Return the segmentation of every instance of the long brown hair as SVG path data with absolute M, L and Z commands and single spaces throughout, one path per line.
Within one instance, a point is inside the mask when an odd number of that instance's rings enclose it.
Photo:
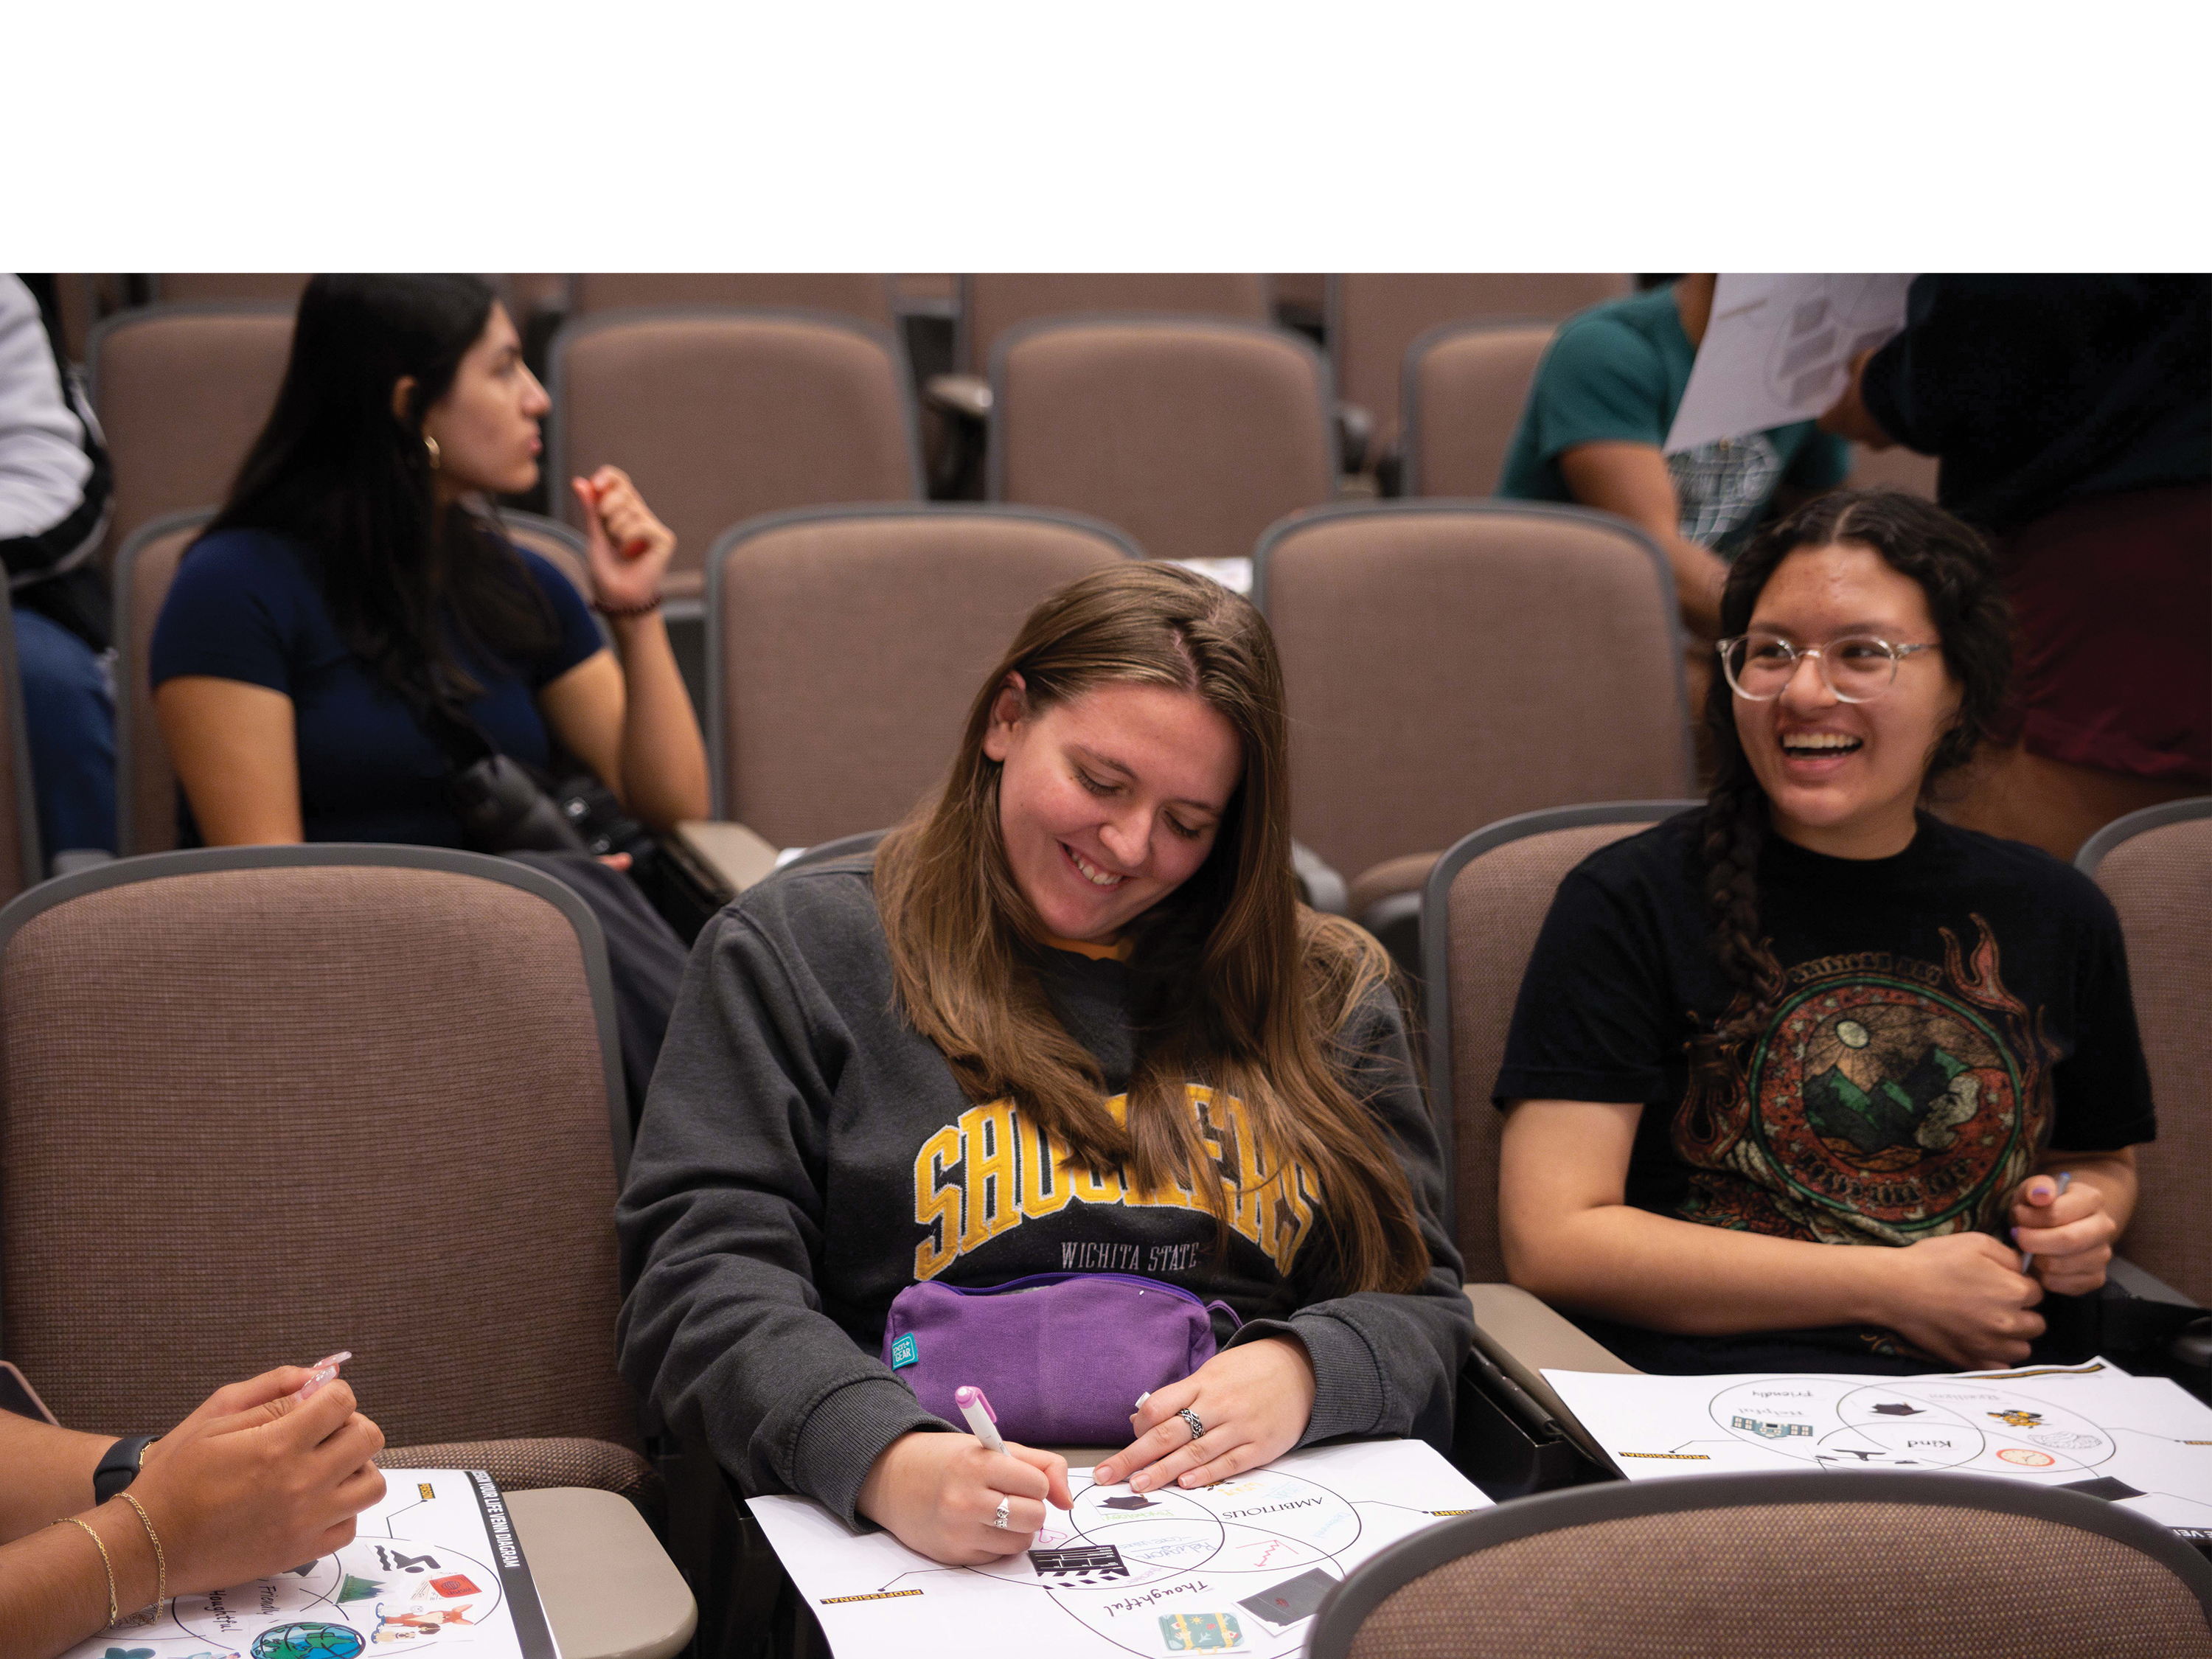
M 1207 579 L 1170 564 L 1129 562 L 1082 578 L 1039 605 L 974 699 L 958 754 L 939 792 L 879 846 L 876 890 L 904 1015 L 944 1053 L 964 1090 L 978 1103 L 1008 1097 L 1075 1163 L 1125 1170 L 1133 1192 L 1188 1187 L 1218 1218 L 1217 1249 L 1225 1245 L 1231 1206 L 1223 1168 L 1205 1149 L 1184 1089 L 1199 1081 L 1243 1101 L 1268 1180 L 1287 1182 L 1302 1164 L 1322 1188 L 1318 1212 L 1345 1290 L 1408 1290 L 1424 1277 L 1428 1261 L 1404 1172 L 1376 1123 L 1341 1075 L 1355 1063 L 1341 1042 L 1346 1021 L 1388 976 L 1389 961 L 1375 941 L 1346 922 L 1306 911 L 1297 903 L 1288 829 L 1287 736 L 1282 679 L 1270 629 L 1251 604 Z M 982 750 L 996 698 L 1015 673 L 1032 714 L 1111 683 L 1154 685 L 1194 692 L 1224 718 L 1241 740 L 1244 772 L 1200 871 L 1133 924 L 1131 1006 L 1137 1048 L 1124 1122 L 1107 1110 L 1101 1068 L 1053 1014 L 1033 963 L 1043 929 L 1006 863 L 999 819 L 1000 767 Z

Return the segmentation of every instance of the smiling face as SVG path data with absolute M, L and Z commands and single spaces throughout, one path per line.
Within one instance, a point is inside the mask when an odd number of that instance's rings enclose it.
M 422 430 L 439 446 L 439 465 L 432 478 L 441 496 L 449 499 L 469 491 L 512 495 L 528 489 L 538 478 L 541 417 L 550 410 L 550 398 L 521 359 L 520 337 L 502 307 L 494 303 L 482 334 L 465 355 L 450 387 L 424 414 Z
M 1001 763 L 998 818 L 1013 880 L 1051 934 L 1074 940 L 1106 940 L 1198 872 L 1207 857 L 1243 769 L 1241 744 L 1227 720 L 1194 692 L 1139 684 L 1107 684 L 1063 702 L 1031 710 L 1014 675 L 999 695 L 983 743 L 984 754 Z
M 1736 732 L 1768 800 L 1774 826 L 1785 838 L 1815 851 L 1850 858 L 1880 858 L 1905 849 L 1914 834 L 1914 810 L 1934 746 L 1958 714 L 1961 691 L 1937 649 L 1905 656 L 1887 691 L 1873 702 L 1844 703 L 1829 690 L 1814 659 L 1802 657 L 1780 696 L 1763 702 L 1733 697 Z M 1750 631 L 1777 634 L 1800 647 L 1818 647 L 1841 636 L 1872 634 L 1896 646 L 1936 641 L 1936 629 L 1923 589 L 1869 548 L 1849 543 L 1798 549 L 1780 562 L 1759 594 L 1750 619 Z

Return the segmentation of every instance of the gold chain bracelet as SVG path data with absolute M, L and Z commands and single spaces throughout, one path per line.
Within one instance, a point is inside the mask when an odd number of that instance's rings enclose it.
M 75 1517 L 67 1517 L 52 1524 L 69 1524 L 77 1527 L 94 1542 L 100 1553 L 106 1577 L 108 1611 L 107 1626 L 112 1628 L 119 1620 L 112 1563 L 104 1543 L 88 1524 Z
M 157 1595 L 154 1607 L 157 1620 L 166 1598 L 166 1562 L 161 1543 L 143 1505 L 135 1495 L 125 1490 L 117 1495 L 130 1504 L 137 1515 L 151 1542 L 157 1560 Z

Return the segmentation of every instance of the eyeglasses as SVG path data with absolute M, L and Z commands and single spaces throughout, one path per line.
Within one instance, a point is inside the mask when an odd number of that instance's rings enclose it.
M 1737 695 L 1749 701 L 1770 701 L 1780 696 L 1794 677 L 1801 657 L 1816 658 L 1822 681 L 1840 702 L 1854 703 L 1871 702 L 1884 695 L 1894 682 L 1899 660 L 1916 653 L 1941 647 L 1932 643 L 1894 645 L 1876 636 L 1846 636 L 1818 647 L 1799 647 L 1777 635 L 1752 633 L 1717 642 L 1728 683 Z

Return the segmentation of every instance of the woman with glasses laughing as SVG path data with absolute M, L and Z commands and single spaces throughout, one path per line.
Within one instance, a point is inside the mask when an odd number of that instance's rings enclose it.
M 1730 569 L 1717 651 L 1729 691 L 1706 711 L 1718 767 L 1706 805 L 1597 852 L 1563 881 L 1525 976 L 1495 1095 L 1505 1110 L 1499 1216 L 1509 1273 L 1634 1365 L 1661 1373 L 1834 1370 L 1893 1373 L 2004 1366 L 2050 1352 L 2043 1298 L 2095 1291 L 2136 1198 L 2133 1145 L 2153 1138 L 2154 1123 L 2117 918 L 2090 880 L 2039 850 L 1949 826 L 1923 809 L 2003 725 L 2012 625 L 1984 541 L 1932 504 L 1892 491 L 1825 495 L 1774 527 Z

